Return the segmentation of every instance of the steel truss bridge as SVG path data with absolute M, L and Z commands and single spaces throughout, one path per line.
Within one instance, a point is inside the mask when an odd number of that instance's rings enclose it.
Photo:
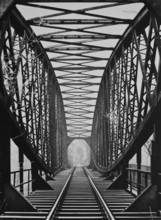
M 134 204 L 130 210 L 147 211 L 161 211 L 161 72 L 161 4 L 160 0 L 82 0 L 78 2 L 74 0 L 69 1 L 61 0 L 0 0 L 0 7 L 0 139 L 0 211 L 2 215 L 8 204 L 9 210 L 17 211 L 26 210 L 25 202 L 19 210 L 14 202 L 23 200 L 22 194 L 24 193 L 26 183 L 29 193 L 47 185 L 43 177 L 50 181 L 61 171 L 67 168 L 67 148 L 74 139 L 85 139 L 91 149 L 91 159 L 90 168 L 102 174 L 107 179 L 117 177 L 113 184 L 114 189 L 125 189 L 137 194 Z M 150 160 L 149 171 L 142 169 L 143 154 L 142 149 L 146 147 L 149 153 Z M 18 171 L 12 171 L 12 145 L 16 145 L 18 152 L 16 156 L 19 166 Z M 130 161 L 133 157 L 137 159 L 135 168 L 130 166 Z M 11 199 L 9 195 L 13 195 L 16 200 Z M 26 160 L 29 165 L 26 169 Z

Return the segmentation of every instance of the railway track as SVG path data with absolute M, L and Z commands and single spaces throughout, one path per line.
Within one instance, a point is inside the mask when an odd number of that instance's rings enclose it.
M 114 220 L 112 214 L 105 203 L 102 197 L 96 188 L 94 183 L 89 175 L 84 168 L 78 167 L 74 170 L 74 171 L 68 187 L 65 192 L 62 200 L 59 204 L 55 213 L 55 219 L 61 219 L 65 220 L 70 219 L 83 219 L 85 220 L 90 219 L 94 220 L 103 219 L 108 219 L 110 214 L 110 220 Z
M 99 177 L 93 176 L 91 174 L 86 168 L 78 167 L 73 169 L 70 171 L 65 171 L 55 177 L 56 181 L 50 183 L 54 190 L 44 190 L 36 191 L 27 197 L 28 201 L 35 207 L 35 212 L 6 212 L 0 216 L 0 219 L 20 219 L 24 220 L 30 219 L 35 220 L 33 219 L 43 220 L 41 219 L 50 220 L 58 219 L 65 220 L 69 219 L 72 220 L 90 220 L 88 219 L 97 220 L 101 219 L 116 220 L 140 220 L 161 219 L 161 218 L 154 213 L 144 212 L 145 213 L 137 212 L 124 212 L 127 206 L 133 201 L 134 201 L 134 197 L 124 190 L 106 190 L 107 186 L 107 182 Z

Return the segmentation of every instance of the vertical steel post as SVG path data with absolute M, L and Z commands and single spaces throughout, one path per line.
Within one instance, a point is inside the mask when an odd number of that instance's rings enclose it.
M 141 172 L 137 172 L 137 190 L 138 196 L 141 192 Z M 141 149 L 139 149 L 137 153 L 137 170 L 141 170 Z
M 0 119 L 1 123 L 0 128 L 0 143 L 2 159 L 2 172 L 3 180 L 5 184 L 10 184 L 10 134 L 9 123 L 8 125 L 7 120 L 4 116 L 0 110 Z M 0 107 L 1 109 L 1 105 Z
M 161 208 L 161 116 L 159 115 L 158 115 L 155 125 L 155 144 L 153 144 L 153 157 L 155 158 L 155 162 L 153 159 L 152 169 L 152 173 L 154 171 L 154 167 L 156 169 L 155 173 L 153 173 L 152 178 L 153 183 L 155 183 L 156 184 L 158 189 L 157 190 L 157 209 L 160 210 Z M 159 112 L 161 112 L 161 107 L 160 110 Z M 154 155 L 154 151 L 156 152 Z M 156 153 L 156 158 L 155 156 Z
M 35 191 L 37 188 L 37 181 L 38 171 L 38 167 L 35 161 L 32 161 L 31 165 L 32 175 L 32 191 Z
M 157 146 L 155 141 L 152 141 L 152 145 L 151 160 L 151 183 L 155 185 L 157 184 L 157 169 L 158 171 L 157 164 Z
M 0 99 L 0 205 L 2 205 L 4 198 L 4 188 L 5 184 L 10 184 L 11 181 L 10 176 L 10 130 L 8 120 L 5 116 L 5 110 L 4 110 Z
M 19 163 L 20 177 L 20 184 L 23 183 L 24 180 L 23 175 L 23 164 L 24 160 L 23 153 L 21 149 L 19 149 Z M 20 192 L 23 194 L 24 189 L 23 191 L 23 185 L 20 185 Z

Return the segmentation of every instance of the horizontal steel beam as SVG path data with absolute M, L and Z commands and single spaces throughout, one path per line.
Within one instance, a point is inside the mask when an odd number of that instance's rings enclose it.
M 86 46 L 80 45 L 80 47 L 60 47 L 62 48 L 58 47 L 44 48 L 45 50 L 50 52 L 51 51 L 85 51 L 83 50 L 88 51 L 94 51 L 92 50 L 97 51 L 111 50 L 115 49 L 110 47 L 109 48 L 101 47 L 97 47 L 90 45 L 92 46 Z M 71 42 L 70 44 L 72 44 Z
M 96 100 L 96 98 L 82 97 L 74 97 L 76 98 L 72 97 L 70 98 L 65 98 L 62 100 L 72 100 L 70 101 L 75 100 L 85 100 L 83 101 L 92 100 Z
M 99 83 L 59 83 L 60 86 L 98 86 L 101 84 Z
M 67 120 L 74 120 L 72 121 L 77 120 L 83 120 L 90 119 L 90 120 L 94 118 L 92 117 L 86 117 L 80 116 L 82 117 L 66 117 Z M 71 124 L 72 124 L 72 123 L 71 122 Z
M 71 19 L 64 19 L 66 20 L 62 19 L 46 19 L 44 18 L 43 20 L 39 19 L 29 20 L 28 23 L 29 25 L 38 24 L 41 22 L 45 23 L 46 24 L 63 25 L 65 24 L 70 25 L 77 24 L 75 25 L 80 25 L 84 24 L 84 25 L 88 24 L 88 25 L 92 24 L 90 25 L 97 24 L 102 24 L 107 25 L 107 24 L 111 25 L 118 24 L 130 24 L 131 22 L 131 20 L 121 21 L 115 21 L 111 19 L 73 19 L 75 20 Z
M 96 91 L 85 91 L 87 92 L 81 91 L 72 91 L 74 92 L 63 91 L 62 94 L 67 94 L 71 95 L 78 94 L 83 94 L 81 95 L 86 94 L 84 95 L 88 94 L 99 93 Z
M 103 58 L 96 58 L 92 57 L 94 58 L 88 57 L 84 58 L 80 59 L 82 58 L 75 58 L 77 59 L 71 58 L 64 59 L 66 58 L 62 59 L 64 58 L 60 59 L 62 58 L 50 58 L 50 61 L 58 62 L 65 61 L 88 61 L 92 62 L 97 61 L 105 60 L 105 61 L 109 59 Z
M 72 132 L 81 132 L 81 133 L 86 131 L 87 132 L 91 132 L 90 129 L 89 129 L 86 127 L 85 126 L 83 130 L 83 127 L 79 129 L 78 129 L 74 127 L 72 128 L 67 129 L 67 131 Z
M 72 122 L 72 126 L 77 125 L 75 126 L 80 126 L 84 125 L 87 126 L 91 126 L 91 124 L 82 122 L 83 123 L 78 124 L 80 123 L 74 124 Z M 67 123 L 66 125 L 71 125 L 71 123 Z
M 50 34 L 50 33 L 47 35 L 39 35 L 37 36 L 39 40 L 46 40 L 61 39 L 91 39 L 95 40 L 95 39 L 99 40 L 110 39 L 120 39 L 121 37 L 121 35 L 104 34 L 96 35 L 90 35 L 92 34 L 87 35 L 83 34 L 84 35 L 64 35 Z
M 73 106 L 78 107 L 95 107 L 95 105 L 90 104 L 86 104 L 85 102 L 84 106 L 82 103 L 82 105 L 78 104 L 80 105 L 73 104 L 69 104 L 68 106 L 68 104 L 64 104 L 64 107 L 69 107 Z
M 92 76 L 88 75 L 80 76 L 74 76 L 74 75 L 70 77 L 68 76 L 58 76 L 57 79 L 62 79 L 66 80 L 71 79 L 81 79 L 82 81 L 82 79 L 86 80 L 89 79 L 93 79 L 98 78 L 96 79 L 101 78 L 103 77 L 99 76 Z
M 63 8 L 63 9 L 52 6 L 41 5 L 33 4 L 28 3 L 29 6 L 34 7 L 46 9 L 51 10 L 57 10 L 61 11 L 60 15 L 66 15 L 64 14 L 74 13 L 75 11 L 76 15 L 82 15 L 86 14 L 86 15 L 91 17 L 92 15 L 93 17 L 93 14 L 88 12 L 88 11 L 95 10 L 102 8 L 104 8 L 104 9 L 108 7 L 110 7 L 110 5 L 97 6 L 93 7 L 89 7 L 84 9 L 78 10 L 73 10 L 65 8 Z M 99 18 L 100 20 L 100 18 L 105 19 L 109 19 L 115 22 L 117 21 L 120 22 L 120 21 L 123 22 L 129 21 L 129 19 L 114 17 L 115 16 L 110 17 L 106 15 L 106 16 L 99 14 L 94 14 L 94 16 Z M 41 22 L 43 25 L 43 19 L 50 18 L 58 15 L 56 13 L 55 15 L 51 14 L 53 15 L 49 15 L 43 16 L 41 18 Z M 114 3 L 113 6 L 118 6 L 118 5 L 115 1 L 115 5 Z M 31 19 L 29 20 L 34 20 L 35 18 Z M 47 26 L 46 23 L 45 25 Z
M 61 71 L 76 70 L 83 70 L 81 71 L 86 70 L 88 71 L 89 70 L 103 70 L 106 68 L 104 67 L 97 67 L 99 66 L 95 67 L 90 66 L 92 67 L 87 67 L 81 66 L 83 67 L 62 67 L 52 68 L 57 71 Z
M 79 2 L 87 2 L 91 3 L 90 2 L 104 3 L 108 2 L 106 3 L 114 3 L 112 2 L 116 3 L 114 2 L 123 3 L 137 3 L 144 2 L 144 0 L 79 0 Z M 54 2 L 66 2 L 64 3 L 72 2 L 76 2 L 77 4 L 78 0 L 54 0 Z M 44 4 L 44 0 L 23 0 L 23 5 L 24 3 L 37 2 L 43 2 Z M 53 0 L 46 0 L 45 2 L 53 3 Z M 22 2 L 22 0 L 17 0 L 17 3 L 21 4 Z
M 93 113 L 93 111 L 85 110 L 82 109 L 82 111 L 76 111 L 71 109 L 70 111 L 66 111 L 64 112 L 70 115 L 75 114 L 84 114 Z

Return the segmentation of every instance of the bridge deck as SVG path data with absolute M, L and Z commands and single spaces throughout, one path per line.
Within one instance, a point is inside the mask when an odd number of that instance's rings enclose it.
M 161 219 L 156 213 L 152 212 L 126 212 L 126 208 L 135 200 L 135 197 L 125 190 L 121 189 L 108 189 L 112 182 L 111 180 L 108 180 L 101 176 L 98 172 L 87 169 L 83 170 L 83 168 L 79 167 L 72 171 L 71 169 L 63 171 L 56 175 L 54 180 L 47 182 L 52 186 L 53 190 L 37 190 L 25 198 L 29 201 L 29 203 L 35 208 L 35 212 L 30 212 L 6 211 L 2 216 L 1 214 L 0 219 L 65 219 L 130 219 Z M 104 200 L 111 214 L 111 216 L 107 214 L 105 208 L 102 203 Z M 102 201 L 97 193 L 100 193 L 103 199 Z M 90 183 L 89 177 L 93 182 L 94 186 Z M 65 188 L 64 192 L 61 196 L 62 189 Z M 56 204 L 55 210 L 52 208 Z M 69 175 L 72 177 L 69 180 Z M 57 201 L 60 195 L 60 198 L 58 202 Z M 68 180 L 68 184 L 66 184 Z M 64 188 L 64 184 L 66 187 Z M 94 185 L 96 188 L 95 190 Z

